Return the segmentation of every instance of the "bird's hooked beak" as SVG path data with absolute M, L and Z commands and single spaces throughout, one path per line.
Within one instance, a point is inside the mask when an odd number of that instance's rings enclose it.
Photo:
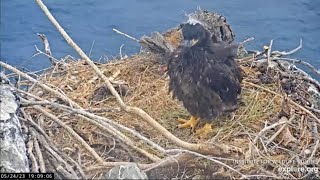
M 193 40 L 183 40 L 183 46 L 187 47 L 191 47 L 195 45 L 195 43 L 196 45 L 199 40 L 195 39 L 191 39 Z

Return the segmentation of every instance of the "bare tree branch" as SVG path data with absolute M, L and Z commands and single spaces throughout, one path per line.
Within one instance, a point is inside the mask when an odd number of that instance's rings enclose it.
M 56 65 L 57 63 L 52 56 L 51 50 L 50 47 L 48 40 L 44 34 L 41 34 L 37 33 L 37 34 L 41 39 L 44 44 L 45 48 L 45 53 L 47 54 L 52 65 Z
M 112 85 L 110 81 L 99 69 L 70 37 L 59 24 L 46 7 L 41 0 L 35 0 L 48 18 L 54 25 L 65 39 L 71 47 L 72 47 L 78 52 L 82 59 L 84 59 L 93 69 L 105 83 L 111 93 L 116 99 L 122 110 L 123 110 L 129 113 L 135 114 L 150 124 L 154 128 L 156 129 L 163 135 L 174 143 L 182 147 L 193 151 L 214 154 L 222 154 L 222 148 L 217 144 L 212 146 L 208 146 L 203 144 L 194 144 L 186 142 L 181 140 L 175 136 L 162 126 L 143 110 L 139 108 L 135 107 L 127 106 L 123 101 L 120 96 L 117 92 Z

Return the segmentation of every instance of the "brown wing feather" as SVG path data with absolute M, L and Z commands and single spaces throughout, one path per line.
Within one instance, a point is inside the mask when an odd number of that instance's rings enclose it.
M 213 119 L 225 111 L 234 107 L 237 103 L 237 96 L 241 91 L 240 83 L 241 79 L 240 69 L 234 60 L 233 49 L 225 44 L 215 44 L 216 47 L 212 47 L 211 50 L 201 49 L 181 49 L 171 55 L 168 66 L 168 70 L 170 78 L 169 90 L 173 92 L 173 96 L 182 102 L 191 115 L 200 117 L 200 118 L 208 121 Z M 219 48 L 226 51 L 218 51 L 222 54 L 214 54 L 213 51 L 219 49 Z M 227 50 L 229 47 L 232 51 Z

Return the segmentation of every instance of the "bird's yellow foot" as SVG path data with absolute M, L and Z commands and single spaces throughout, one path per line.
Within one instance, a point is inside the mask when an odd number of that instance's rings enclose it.
M 190 127 L 192 131 L 193 131 L 197 124 L 198 124 L 199 120 L 200 119 L 194 116 L 191 116 L 190 120 L 180 119 L 182 118 L 177 119 L 177 121 L 178 121 L 183 124 L 178 125 L 179 128 L 188 128 Z
M 212 123 L 206 123 L 203 128 L 200 129 L 196 131 L 196 135 L 200 136 L 201 137 L 207 138 L 209 133 L 213 132 L 212 125 Z

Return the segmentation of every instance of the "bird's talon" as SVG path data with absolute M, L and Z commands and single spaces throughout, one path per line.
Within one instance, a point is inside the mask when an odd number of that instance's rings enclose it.
M 180 122 L 178 123 L 183 123 L 181 124 L 186 123 L 189 121 L 181 118 L 179 118 L 176 120 Z
M 197 117 L 191 116 L 190 120 L 185 120 L 180 118 L 176 120 L 178 121 L 183 124 L 179 124 L 178 127 L 181 128 L 189 128 L 190 126 L 191 130 L 194 130 L 199 121 L 199 119 Z
M 207 138 L 209 133 L 213 132 L 212 124 L 210 123 L 206 123 L 204 127 L 203 128 L 196 131 L 196 135 L 200 137 L 200 138 L 202 137 Z

